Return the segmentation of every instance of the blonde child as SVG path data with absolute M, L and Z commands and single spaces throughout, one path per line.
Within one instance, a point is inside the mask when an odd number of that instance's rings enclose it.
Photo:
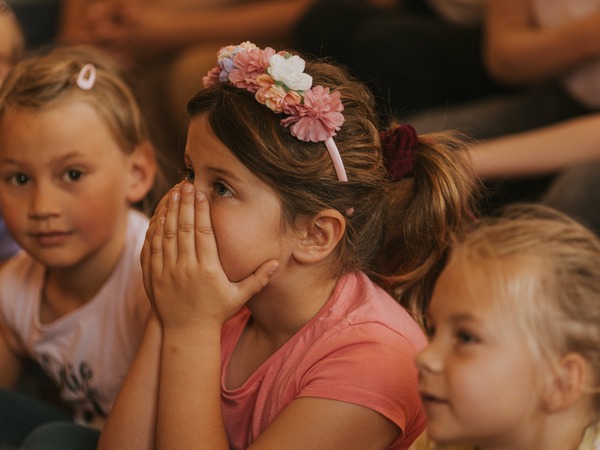
M 415 313 L 420 310 L 430 282 L 442 261 L 448 232 L 464 228 L 469 221 L 470 179 L 460 143 L 448 136 L 417 137 L 411 126 L 400 126 L 384 132 L 380 141 L 372 97 L 364 86 L 350 79 L 342 69 L 324 62 L 308 62 L 290 53 L 258 48 L 249 42 L 223 48 L 218 55 L 219 65 L 205 77 L 205 87 L 189 102 L 190 124 L 185 155 L 187 176 L 164 197 L 150 225 L 141 259 L 147 288 L 155 308 L 140 350 L 102 434 L 99 449 L 191 448 L 216 450 L 233 448 L 406 449 L 421 432 L 425 423 L 412 359 L 427 341 L 419 326 L 389 293 L 393 293 Z
M 537 449 L 552 450 L 592 450 L 600 447 L 600 430 L 597 423 L 600 406 L 600 266 L 600 240 L 591 231 L 562 214 L 543 206 L 514 206 L 502 216 L 483 223 L 454 248 L 449 263 L 438 279 L 426 318 L 432 337 L 429 345 L 417 358 L 421 392 L 428 421 L 428 438 L 438 444 L 421 442 L 413 448 L 466 448 L 505 450 Z
M 69 421 L 88 426 L 82 434 L 90 435 L 93 442 L 109 411 L 140 342 L 150 307 L 143 286 L 139 256 L 148 222 L 147 216 L 131 207 L 148 199 L 156 177 L 157 167 L 140 112 L 131 93 L 111 59 L 90 47 L 62 48 L 24 59 L 11 70 L 0 90 L 0 204 L 8 228 L 24 251 L 9 261 L 0 274 L 0 387 L 0 445 L 21 445 L 25 448 L 70 448 L 69 429 L 79 432 Z M 35 360 L 60 389 L 61 398 L 73 416 L 40 404 L 12 390 L 18 380 L 25 359 Z M 52 420 L 64 421 L 58 425 L 47 425 Z

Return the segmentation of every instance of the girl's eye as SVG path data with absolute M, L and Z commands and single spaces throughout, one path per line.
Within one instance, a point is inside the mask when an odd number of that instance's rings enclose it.
M 73 169 L 71 169 L 66 172 L 66 177 L 71 181 L 75 181 L 79 180 L 82 176 L 83 175 L 81 171 Z
M 193 184 L 195 180 L 195 174 L 192 169 L 187 168 L 183 170 L 183 180 L 189 182 L 187 183 Z
M 463 344 L 467 344 L 474 343 L 478 341 L 477 338 L 470 333 L 465 331 L 458 331 L 456 336 L 459 343 Z
M 214 182 L 214 191 L 217 196 L 222 197 L 230 197 L 233 195 L 231 191 L 227 186 L 220 182 L 216 182 L 215 184 Z
M 15 184 L 22 185 L 26 184 L 29 180 L 29 177 L 26 175 L 22 173 L 18 173 L 13 175 L 13 182 L 14 180 Z

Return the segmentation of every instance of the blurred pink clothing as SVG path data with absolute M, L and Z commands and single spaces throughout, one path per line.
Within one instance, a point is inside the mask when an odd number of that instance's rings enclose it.
M 403 431 L 388 449 L 407 449 L 425 428 L 425 417 L 419 394 L 416 368 L 414 361 L 417 352 L 426 345 L 426 337 L 417 324 L 401 306 L 363 273 L 351 273 L 342 277 L 327 304 L 291 339 L 258 368 L 240 388 L 228 389 L 225 385 L 229 359 L 250 317 L 249 310 L 243 309 L 224 325 L 222 340 L 223 363 L 222 372 L 222 389 L 223 411 L 230 447 L 237 450 L 245 449 L 265 431 L 287 405 L 298 397 L 314 397 L 354 403 L 376 411 L 397 425 Z

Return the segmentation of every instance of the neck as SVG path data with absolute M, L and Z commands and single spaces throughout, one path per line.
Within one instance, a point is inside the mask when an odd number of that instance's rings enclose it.
M 272 355 L 287 342 L 308 322 L 317 315 L 330 298 L 331 294 L 337 283 L 335 278 L 323 278 L 323 271 L 311 271 L 301 270 L 299 276 L 292 276 L 288 273 L 284 274 L 277 272 L 264 290 L 248 302 L 247 306 L 251 312 L 252 317 L 237 344 L 230 359 L 226 376 L 226 383 L 229 388 L 235 388 L 240 386 Z
M 329 299 L 337 283 L 337 278 L 324 275 L 325 271 L 312 267 L 304 270 L 297 270 L 294 275 L 286 274 L 279 283 L 276 277 L 262 293 L 250 300 L 247 305 L 252 315 L 252 326 L 268 339 L 274 342 L 286 342 L 308 322 L 317 315 Z

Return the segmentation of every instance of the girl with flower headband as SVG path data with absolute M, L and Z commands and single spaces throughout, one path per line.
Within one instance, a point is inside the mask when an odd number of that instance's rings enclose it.
M 92 48 L 58 48 L 46 54 L 33 55 L 19 62 L 11 69 L 0 90 L 0 204 L 7 227 L 23 250 L 7 262 L 0 273 L 0 447 L 36 449 L 95 447 L 102 426 L 137 350 L 150 309 L 143 283 L 139 258 L 149 217 L 133 208 L 152 200 L 150 195 L 156 178 L 157 166 L 141 113 L 130 90 L 112 59 Z M 13 390 L 20 382 L 25 360 L 34 360 L 57 386 L 65 411 Z
M 190 123 L 185 157 L 187 176 L 162 199 L 148 229 L 142 257 L 145 285 L 154 307 L 143 342 L 101 436 L 99 449 L 206 448 L 211 450 L 236 448 L 406 449 L 426 425 L 418 392 L 414 358 L 427 339 L 412 315 L 420 316 L 432 283 L 443 262 L 449 232 L 460 232 L 470 221 L 471 181 L 461 142 L 447 135 L 417 137 L 411 127 L 398 127 L 379 136 L 372 96 L 363 85 L 352 80 L 343 69 L 325 62 L 306 62 L 297 55 L 258 48 L 248 42 L 220 50 L 217 67 L 205 77 L 205 87 L 189 103 Z

